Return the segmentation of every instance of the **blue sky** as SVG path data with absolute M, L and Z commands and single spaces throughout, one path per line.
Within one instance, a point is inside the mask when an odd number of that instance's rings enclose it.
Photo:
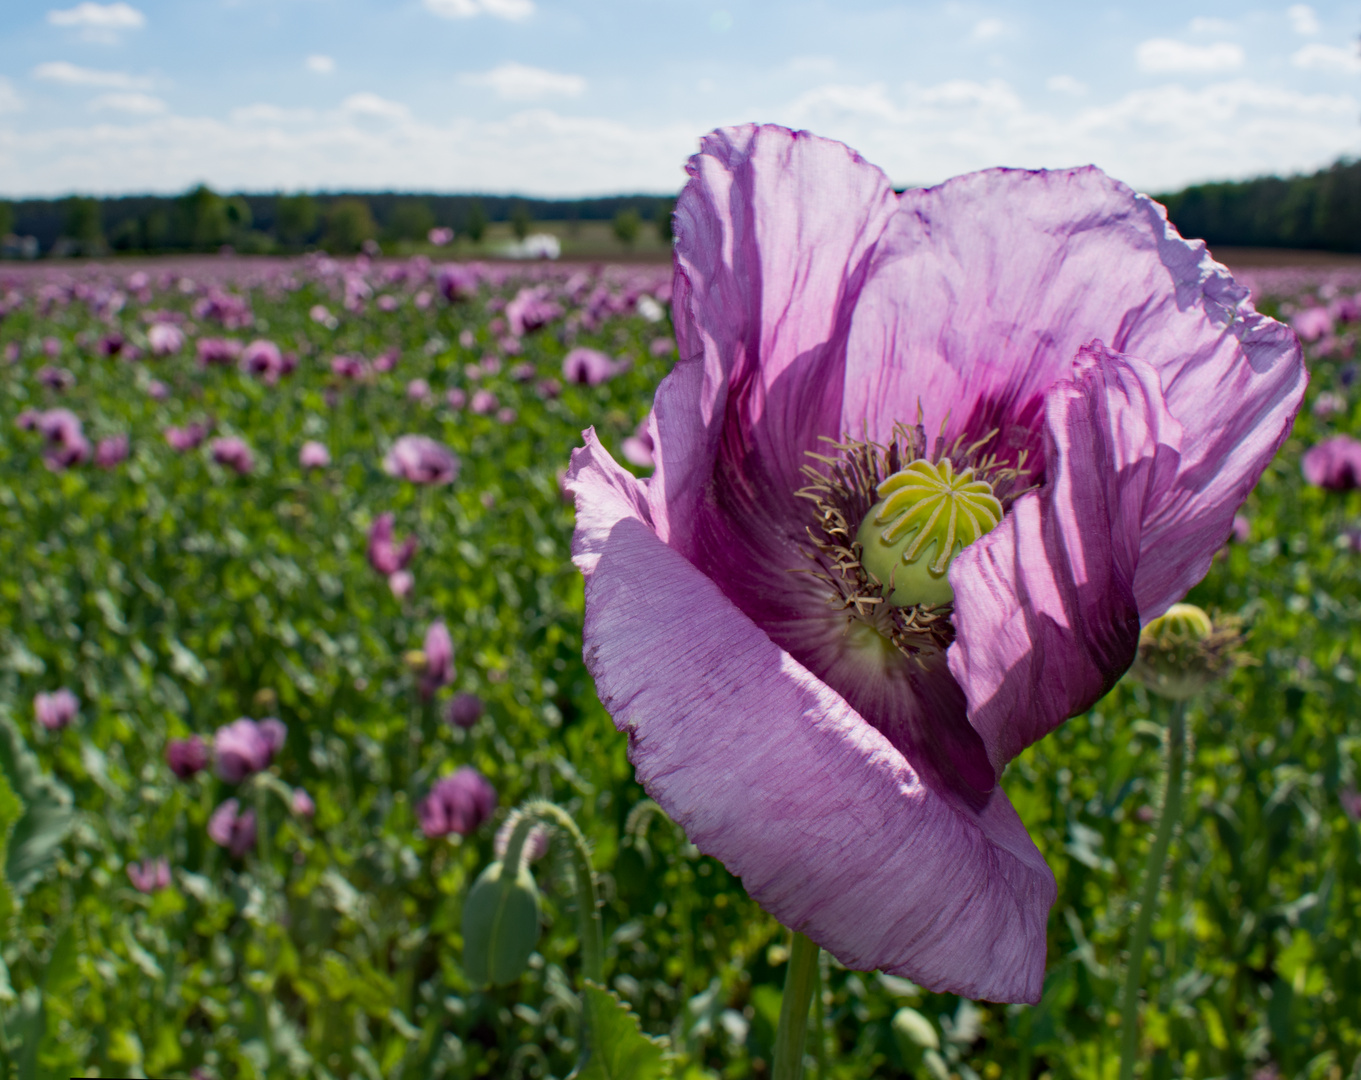
M 1361 2 L 1257 5 L 1211 2 L 894 3 L 854 0 L 121 0 L 0 4 L 0 194 L 177 192 L 200 180 L 222 190 L 375 189 L 510 192 L 563 196 L 677 189 L 699 135 L 715 126 L 755 119 L 801 127 L 847 141 L 901 184 L 927 183 L 990 165 L 1053 167 L 1093 162 L 1144 191 L 1165 191 L 1198 180 L 1308 170 L 1361 151 Z

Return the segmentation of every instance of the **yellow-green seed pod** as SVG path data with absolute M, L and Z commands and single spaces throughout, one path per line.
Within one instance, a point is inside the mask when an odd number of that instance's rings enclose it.
M 1235 627 L 1217 626 L 1207 613 L 1195 605 L 1180 603 L 1172 605 L 1164 615 L 1150 621 L 1141 631 L 1137 656 L 1130 672 L 1153 692 L 1173 700 L 1186 700 L 1198 694 L 1232 667 L 1234 661 L 1228 650 L 1240 640 Z
M 474 984 L 506 985 L 517 981 L 526 969 L 539 935 L 539 894 L 534 880 L 527 867 L 523 865 L 514 880 L 503 880 L 504 864 L 498 861 L 491 864 L 479 875 L 465 899 L 462 924 L 464 943 L 464 971 Z
M 1005 510 L 987 482 L 978 478 L 969 467 L 957 473 L 948 457 L 934 463 L 921 458 L 881 482 L 875 491 L 879 498 L 866 515 L 857 531 L 856 540 L 861 546 L 861 565 L 881 583 L 887 602 L 895 606 L 942 605 L 953 602 L 953 591 L 947 576 L 949 565 L 958 552 L 998 525 Z

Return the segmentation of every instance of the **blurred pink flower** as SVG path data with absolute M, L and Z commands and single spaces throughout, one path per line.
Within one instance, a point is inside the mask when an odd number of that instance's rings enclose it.
M 1312 413 L 1320 419 L 1324 419 L 1336 413 L 1345 411 L 1347 404 L 1345 397 L 1333 391 L 1326 391 L 1319 394 L 1311 408 Z
M 518 338 L 543 327 L 563 313 L 562 306 L 552 299 L 550 289 L 546 286 L 523 287 L 506 306 L 505 313 L 510 332 Z
M 511 425 L 517 420 L 518 416 L 517 410 L 512 407 L 504 406 L 497 411 L 496 418 L 498 422 L 504 425 Z
M 439 689 L 450 684 L 455 676 L 453 641 L 443 620 L 436 620 L 428 628 L 424 638 L 423 647 L 425 663 L 420 682 L 421 697 L 428 699 Z
M 368 374 L 368 366 L 362 358 L 351 356 L 341 355 L 333 358 L 330 365 L 332 373 L 341 378 L 352 380 L 360 380 Z
M 267 768 L 278 750 L 283 746 L 287 730 L 280 720 L 269 718 L 258 722 L 248 718 L 241 718 L 218 729 L 214 737 L 213 746 L 215 771 L 220 778 L 230 783 L 239 783 L 250 776 Z
M 299 462 L 301 467 L 305 469 L 325 468 L 331 464 L 331 457 L 326 446 L 318 441 L 308 440 L 302 446 L 299 453 Z
M 406 570 L 399 570 L 388 576 L 388 584 L 394 596 L 399 599 L 405 598 L 411 591 L 414 586 L 414 575 Z
M 181 780 L 190 779 L 210 763 L 210 746 L 200 735 L 194 734 L 186 738 L 169 740 L 166 749 L 166 760 L 171 771 Z
M 264 339 L 257 339 L 246 346 L 241 355 L 241 366 L 248 373 L 259 378 L 268 385 L 275 385 L 280 378 L 292 371 L 296 365 L 296 358 L 291 354 L 284 354 L 274 342 Z
M 495 394 L 484 388 L 480 388 L 473 393 L 469 407 L 474 414 L 485 415 L 494 411 L 498 404 Z
M 407 538 L 399 547 L 394 541 L 394 514 L 385 512 L 375 519 L 370 529 L 368 540 L 368 558 L 375 571 L 390 577 L 405 569 L 413 557 L 417 547 L 417 539 L 413 536 Z
M 424 403 L 432 396 L 428 381 L 422 378 L 417 378 L 409 381 L 406 388 L 406 395 L 409 400 Z
M 567 382 L 592 386 L 598 385 L 610 379 L 618 370 L 615 363 L 611 358 L 595 349 L 578 347 L 571 350 L 564 359 L 562 368 L 564 377 Z
M 168 386 L 159 380 L 152 379 L 147 385 L 147 392 L 149 396 L 158 401 L 164 400 L 169 397 L 170 391 Z
M 161 857 L 154 860 L 145 858 L 141 863 L 131 862 L 127 864 L 126 871 L 130 881 L 134 888 L 143 893 L 150 894 L 163 890 L 171 884 L 171 874 L 168 859 Z
M 305 790 L 300 787 L 295 787 L 292 792 L 291 801 L 291 807 L 295 815 L 311 818 L 314 814 L 316 809 L 315 803 Z
M 98 467 L 105 469 L 112 469 L 126 460 L 129 454 L 129 437 L 125 434 L 118 434 L 101 439 L 96 446 L 94 453 L 94 464 Z
M 37 381 L 46 388 L 58 392 L 64 392 L 75 385 L 75 377 L 68 369 L 45 366 L 38 370 L 36 377 Z
M 1334 325 L 1332 317 L 1325 307 L 1317 306 L 1304 308 L 1293 316 L 1290 321 L 1292 327 L 1301 339 L 1308 342 L 1313 342 L 1332 333 Z
M 235 339 L 201 338 L 196 343 L 197 362 L 204 367 L 215 365 L 229 365 L 235 363 L 242 351 L 241 343 Z
M 255 813 L 251 809 L 241 813 L 240 802 L 235 798 L 229 798 L 214 811 L 209 820 L 207 830 L 209 838 L 218 845 L 227 848 L 234 856 L 241 857 L 255 845 L 257 833 Z
M 649 418 L 645 417 L 638 425 L 633 435 L 625 438 L 622 443 L 621 450 L 626 460 L 639 467 L 649 468 L 654 466 L 654 442 L 649 430 Z
M 414 483 L 430 485 L 441 485 L 450 483 L 456 478 L 459 468 L 459 458 L 444 445 L 427 436 L 408 434 L 397 438 L 384 459 L 383 468 L 391 475 Z
M 147 331 L 148 344 L 153 356 L 166 356 L 177 352 L 183 347 L 185 338 L 183 332 L 177 327 L 168 323 L 156 322 Z
M 452 832 L 464 836 L 471 834 L 491 815 L 497 804 L 496 792 L 490 783 L 480 772 L 468 765 L 436 782 L 427 797 L 418 804 L 417 813 L 422 830 L 427 837 L 434 838 L 446 835 Z
M 253 467 L 253 456 L 249 447 L 241 438 L 231 436 L 214 439 L 211 444 L 211 452 L 214 460 L 219 464 L 230 468 L 243 475 L 249 473 Z
M 202 444 L 211 429 L 209 425 L 201 422 L 194 422 L 182 427 L 172 426 L 165 429 L 164 435 L 168 444 L 175 450 L 179 452 L 185 452 L 196 448 Z
M 445 246 L 452 242 L 454 238 L 454 229 L 446 227 L 435 227 L 430 229 L 427 235 L 428 242 L 433 245 L 439 247 Z
M 446 398 L 448 405 L 455 410 L 461 410 L 465 405 L 467 401 L 466 393 L 461 389 L 457 388 L 453 388 L 447 391 Z
M 675 342 L 673 338 L 669 337 L 657 337 L 650 343 L 649 350 L 650 354 L 654 357 L 660 357 L 670 355 L 675 349 Z
M 1304 455 L 1302 461 L 1302 473 L 1309 484 L 1333 491 L 1345 491 L 1361 486 L 1361 443 L 1347 435 L 1337 435 L 1310 448 Z
M 66 688 L 61 688 L 51 693 L 40 692 L 36 695 L 33 702 L 35 717 L 39 725 L 48 730 L 60 730 L 71 724 L 78 714 L 79 702 L 73 692 Z
M 457 693 L 450 702 L 446 712 L 446 720 L 450 725 L 465 729 L 472 728 L 484 713 L 484 705 L 480 698 L 473 693 Z

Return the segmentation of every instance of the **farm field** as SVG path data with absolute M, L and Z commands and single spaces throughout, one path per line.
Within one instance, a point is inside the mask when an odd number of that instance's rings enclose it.
M 464 970 L 463 904 L 513 806 L 542 798 L 566 809 L 588 839 L 602 903 L 605 983 L 672 1055 L 661 1068 L 687 1080 L 769 1077 L 789 935 L 646 799 L 582 661 L 583 583 L 570 561 L 573 512 L 560 483 L 584 427 L 640 476 L 652 468 L 643 421 L 675 357 L 667 264 L 465 263 L 313 256 L 297 259 L 198 258 L 0 266 L 0 838 L 8 836 L 0 898 L 0 1056 L 10 1077 L 567 1077 L 581 1049 L 581 952 L 569 851 L 555 843 L 535 865 L 545 928 L 521 978 L 487 989 Z M 1233 262 L 1263 311 L 1294 323 L 1306 342 L 1311 387 L 1291 436 L 1250 497 L 1232 539 L 1189 601 L 1243 619 L 1251 661 L 1191 704 L 1188 800 L 1145 971 L 1144 1076 L 1361 1079 L 1361 496 L 1304 482 L 1303 453 L 1334 434 L 1361 434 L 1361 267 L 1328 261 L 1282 265 L 1254 256 Z M 809 1046 L 813 1077 L 1105 1078 L 1115 1076 L 1124 959 L 1158 796 L 1167 704 L 1126 678 L 1100 703 L 1020 755 L 1001 782 L 1058 879 L 1042 1003 L 1007 1007 L 928 992 L 899 977 L 846 970 L 823 953 Z M 607 252 L 606 225 L 563 235 L 567 254 Z M 665 255 L 645 232 L 638 257 Z

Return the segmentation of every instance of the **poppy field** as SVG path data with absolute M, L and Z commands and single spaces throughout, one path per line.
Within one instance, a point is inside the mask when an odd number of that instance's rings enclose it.
M 791 940 L 719 861 L 700 852 L 644 792 L 583 660 L 584 582 L 571 561 L 574 512 L 563 479 L 585 428 L 640 478 L 653 470 L 647 420 L 656 388 L 676 362 L 670 266 L 455 264 L 313 255 L 298 259 L 199 258 L 0 268 L 0 1057 L 7 1077 L 566 1078 L 581 1057 L 585 1009 L 603 1011 L 588 1077 L 768 1078 Z M 1303 409 L 1190 602 L 1241 621 L 1244 640 L 1233 670 L 1189 703 L 1186 801 L 1151 929 L 1138 1040 L 1142 1076 L 1361 1079 L 1361 461 L 1338 436 L 1361 435 L 1361 273 L 1259 269 L 1243 276 L 1260 310 L 1293 324 L 1304 341 L 1311 380 Z M 1000 782 L 1057 879 L 1040 1003 L 1006 1006 L 930 992 L 897 975 L 849 970 L 824 951 L 818 960 L 805 1059 L 812 1078 L 1114 1078 L 1120 1057 L 1122 989 L 1137 897 L 1159 803 L 1170 704 L 1127 676 L 1093 707 L 1021 753 Z M 522 834 L 539 894 L 540 927 L 522 972 L 496 987 L 468 973 L 464 907 L 476 879 L 505 852 L 516 807 L 533 799 L 557 804 L 583 834 L 600 906 L 602 991 L 584 995 L 579 851 L 559 831 Z

